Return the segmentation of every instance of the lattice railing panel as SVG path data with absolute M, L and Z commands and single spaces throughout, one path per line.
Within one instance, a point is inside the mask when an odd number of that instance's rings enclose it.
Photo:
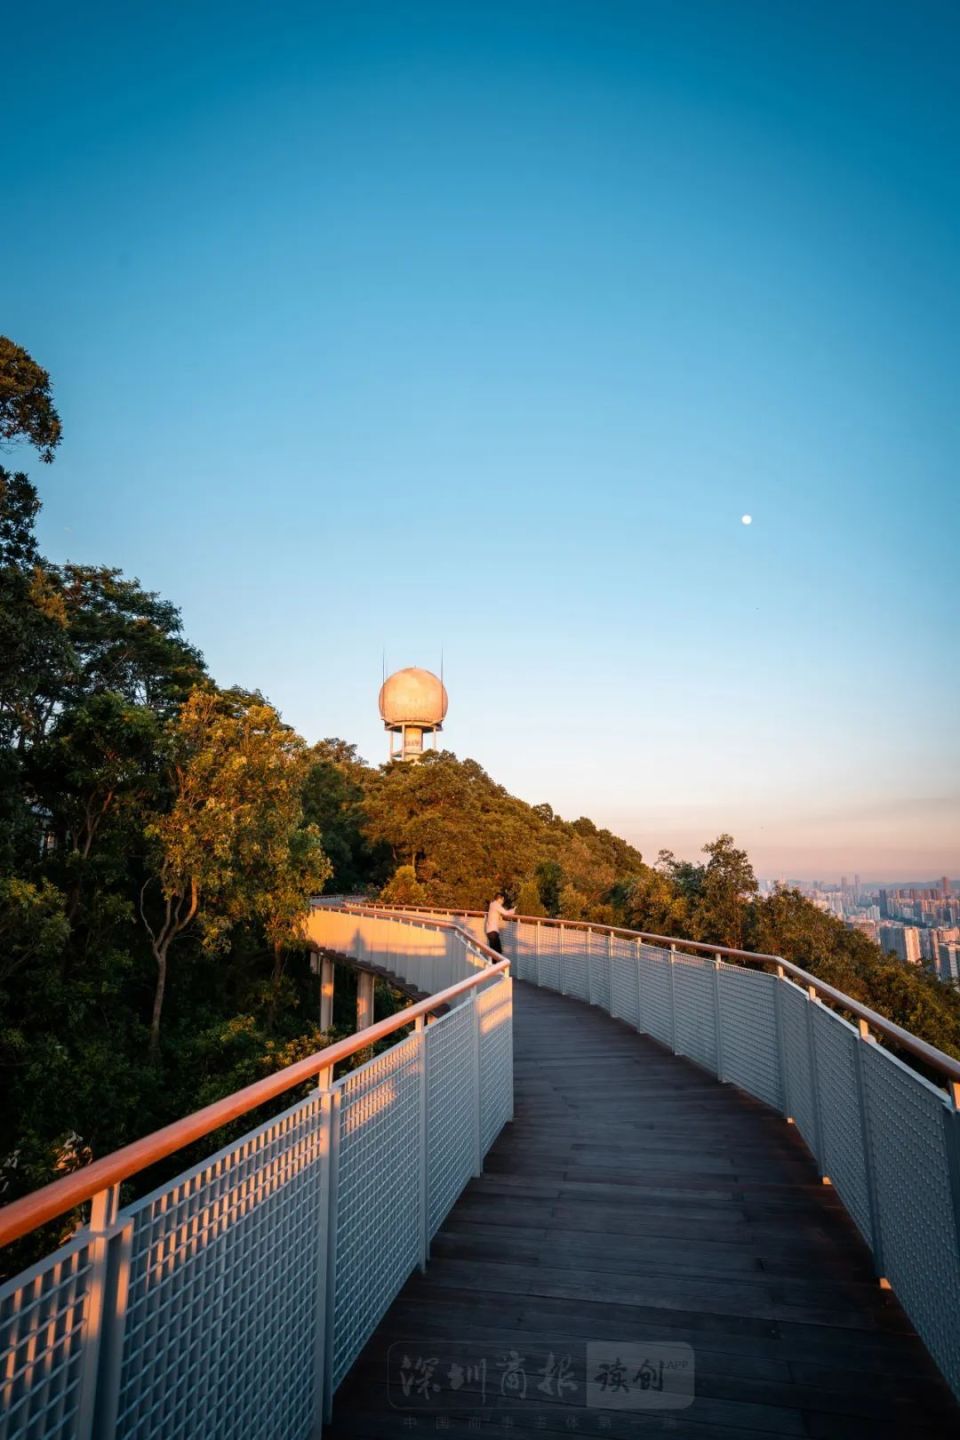
M 723 1076 L 778 1110 L 782 1110 L 782 1086 L 775 1009 L 775 986 L 780 983 L 776 977 L 764 972 L 747 970 L 733 965 L 722 964 L 719 968 L 719 992 L 722 1035 Z
M 518 978 L 533 983 L 537 982 L 537 968 L 536 963 L 538 926 L 527 922 L 517 922 L 511 929 L 513 949 L 513 973 Z
M 74 1440 L 81 1432 L 85 1367 L 96 1365 L 96 1334 L 92 1319 L 95 1239 L 82 1234 L 42 1262 L 0 1289 L 0 1440 L 43 1436 L 43 1440 Z
M 627 939 L 615 938 L 612 942 L 609 975 L 609 1012 L 613 1017 L 623 1019 L 635 1028 L 640 1029 L 640 1012 L 638 965 L 638 946 Z
M 717 997 L 718 979 L 714 962 L 679 953 L 675 954 L 673 979 L 676 1020 L 676 1047 L 678 1052 L 688 1056 L 715 1075 L 717 1071 Z
M 561 987 L 564 993 L 584 1001 L 589 1001 L 589 966 L 587 933 L 581 929 L 564 928 L 559 931 L 562 949 L 561 960 Z
M 808 1014 L 809 1002 L 805 993 L 788 980 L 782 980 L 778 987 L 780 1009 L 784 1086 L 784 1110 L 793 1118 L 802 1137 L 815 1158 L 820 1159 L 820 1146 L 818 1134 L 814 1076 L 811 1069 L 811 1020 Z
M 876 1044 L 863 1044 L 863 1068 L 870 1143 L 882 1249 L 881 1269 L 955 1392 L 960 1397 L 960 1132 L 960 1116 L 951 1109 L 944 1095 Z
M 427 1027 L 425 1035 L 427 1090 L 427 1178 L 428 1234 L 432 1237 L 473 1173 L 477 1147 L 477 1059 L 475 1048 L 473 1004 L 461 1005 Z
M 660 947 L 645 944 L 640 948 L 639 967 L 639 1027 L 670 1048 L 673 1044 L 673 1008 L 670 952 Z
M 420 1257 L 422 1225 L 420 1188 L 421 1144 L 421 1037 L 416 1033 L 339 1081 L 335 1089 L 339 1091 L 337 1170 L 333 1384 L 336 1388 Z
M 118 1440 L 182 1440 L 214 1434 L 239 1440 L 298 1435 L 312 1422 L 317 1402 L 313 1349 L 317 1340 L 318 1308 L 317 1270 L 325 1240 L 321 1167 L 325 1164 L 319 1095 L 314 1095 L 129 1209 L 133 1228 L 116 1431 Z
M 551 926 L 539 926 L 537 962 L 537 975 L 539 984 L 544 987 L 559 992 L 561 988 L 561 943 L 559 929 Z
M 868 1244 L 873 1240 L 863 1122 L 861 1113 L 856 1049 L 860 1043 L 856 1031 L 843 1019 L 821 1005 L 813 1002 L 810 1019 L 813 1032 L 816 1070 L 822 1099 L 820 1109 L 821 1147 L 819 1158 L 822 1173 L 828 1176 Z
M 606 932 L 591 931 L 589 938 L 589 981 L 591 1002 L 609 1013 L 610 1009 L 610 953 L 612 941 Z
M 481 1157 L 485 1156 L 502 1127 L 513 1116 L 513 1062 L 512 979 L 507 975 L 475 991 L 479 1042 L 480 1104 L 480 1139 Z

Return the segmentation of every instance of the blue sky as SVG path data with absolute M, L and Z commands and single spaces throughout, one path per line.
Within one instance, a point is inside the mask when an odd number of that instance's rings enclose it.
M 960 13 L 952 3 L 602 3 L 198 4 L 21 7 L 7 19 L 0 326 L 52 371 L 67 437 L 54 467 L 31 466 L 45 499 L 41 536 L 50 557 L 116 564 L 176 602 L 218 681 L 260 687 L 309 740 L 340 733 L 376 760 L 387 750 L 375 709 L 381 662 L 438 666 L 442 646 L 451 701 L 445 740 L 521 796 L 612 825 L 652 856 L 662 844 L 689 854 L 723 828 L 733 832 L 765 874 L 907 876 L 960 871 L 957 608 L 960 310 Z

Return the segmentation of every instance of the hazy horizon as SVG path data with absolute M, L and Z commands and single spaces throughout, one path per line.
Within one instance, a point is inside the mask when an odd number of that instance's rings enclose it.
M 39 536 L 50 559 L 115 564 L 176 603 L 218 682 L 260 688 L 309 740 L 340 734 L 376 763 L 387 754 L 375 707 L 382 664 L 444 666 L 452 703 L 443 741 L 525 799 L 609 826 L 653 857 L 664 846 L 691 858 L 720 831 L 732 832 L 763 876 L 960 874 L 957 627 L 960 257 L 960 11 L 940 5 L 579 3 L 470 7 L 355 4 L 255 6 L 20 8 L 7 19 L 7 105 L 21 140 L 6 147 L 2 329 L 50 370 L 66 436 L 54 466 L 23 458 L 45 501 Z

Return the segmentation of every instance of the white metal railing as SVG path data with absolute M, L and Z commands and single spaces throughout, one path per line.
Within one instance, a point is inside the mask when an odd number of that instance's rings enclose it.
M 489 963 L 491 954 L 484 941 L 483 932 L 468 921 L 452 923 L 450 915 L 409 914 L 362 902 L 346 901 L 337 910 L 321 902 L 315 905 L 305 923 L 305 935 L 311 942 L 367 964 L 391 970 L 422 993 L 431 994 L 477 972 Z
M 1 1210 L 0 1245 L 91 1198 L 90 1222 L 55 1253 L 0 1288 L 0 1440 L 85 1440 L 91 1436 L 143 1440 L 303 1440 L 318 1433 L 336 1388 L 412 1269 L 427 1263 L 431 1238 L 512 1112 L 512 984 L 507 964 L 452 924 L 342 911 L 324 905 L 309 917 L 310 938 L 317 944 L 388 966 L 431 998 Z M 319 1083 L 305 1098 L 130 1206 L 117 1208 L 122 1180 L 309 1079 Z M 412 1024 L 413 1031 L 336 1081 L 333 1065 Z
M 502 932 L 514 976 L 596 1005 L 771 1106 L 795 1124 L 825 1179 L 830 1182 L 871 1250 L 877 1275 L 892 1289 L 956 1395 L 960 1399 L 960 1063 L 798 967 L 780 959 L 602 926 L 522 917 Z M 879 1036 L 920 1060 L 942 1083 L 932 1083 L 878 1041 Z
M 771 1106 L 795 1124 L 825 1179 L 830 1181 L 872 1252 L 876 1273 L 894 1292 L 956 1395 L 960 1399 L 960 1062 L 783 958 L 582 922 L 521 917 L 502 932 L 515 976 L 597 1005 Z M 400 907 L 409 918 L 451 919 L 482 938 L 483 912 Z M 877 1042 L 886 1040 L 921 1063 L 940 1083 L 936 1084 Z

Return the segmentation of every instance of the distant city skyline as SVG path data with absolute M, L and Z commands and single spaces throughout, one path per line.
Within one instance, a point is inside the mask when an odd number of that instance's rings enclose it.
M 895 877 L 864 876 L 860 878 L 860 888 L 867 890 L 879 887 L 908 888 L 922 889 L 937 887 L 940 883 L 940 877 L 915 877 L 911 878 Z M 824 885 L 841 883 L 843 877 L 825 875 L 804 883 L 811 884 L 821 878 Z M 960 879 L 947 877 L 948 883 L 951 887 L 960 887 Z M 762 879 L 772 882 L 786 877 L 776 876 L 763 876 Z M 797 876 L 788 878 L 804 879 L 804 877 Z
M 51 372 L 66 438 L 52 467 L 25 460 L 45 502 L 38 533 L 49 558 L 116 565 L 176 603 L 218 682 L 260 688 L 309 741 L 340 734 L 376 763 L 385 751 L 376 708 L 381 665 L 445 666 L 451 706 L 442 741 L 523 798 L 611 827 L 653 859 L 662 846 L 693 859 L 718 832 L 731 832 L 762 875 L 908 877 L 960 872 L 956 537 L 960 530 L 956 377 L 960 370 L 960 117 L 956 81 L 960 10 L 925 5 L 586 3 L 459 7 L 439 4 L 284 6 L 266 22 L 259 4 L 79 8 L 60 1 L 6 17 L 6 106 L 18 123 L 4 166 L 3 329 Z

